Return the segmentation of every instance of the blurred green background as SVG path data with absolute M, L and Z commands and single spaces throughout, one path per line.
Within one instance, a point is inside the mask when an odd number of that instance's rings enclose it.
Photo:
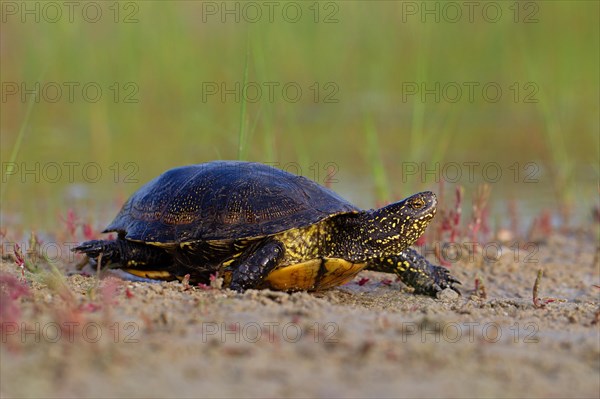
M 306 2 L 229 2 L 167 1 L 73 3 L 2 2 L 1 68 L 2 98 L 1 107 L 2 229 L 51 229 L 70 208 L 99 228 L 109 222 L 122 202 L 142 184 L 170 167 L 219 159 L 244 159 L 271 163 L 324 183 L 364 208 L 403 197 L 421 189 L 452 190 L 457 183 L 465 186 L 468 199 L 476 186 L 486 181 L 492 185 L 492 205 L 499 216 L 506 210 L 507 200 L 515 199 L 526 215 L 567 204 L 585 220 L 598 199 L 599 159 L 599 2 L 590 1 L 502 2 L 399 2 L 388 1 Z M 423 167 L 433 171 L 438 164 L 439 173 L 421 174 Z

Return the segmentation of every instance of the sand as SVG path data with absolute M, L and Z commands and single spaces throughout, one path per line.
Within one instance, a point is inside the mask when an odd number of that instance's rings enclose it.
M 9 256 L 2 263 L 2 337 L 0 371 L 2 397 L 392 397 L 600 397 L 600 280 L 597 232 L 580 230 L 552 236 L 535 248 L 539 250 L 530 258 L 505 246 L 498 261 L 485 260 L 478 256 L 452 263 L 451 272 L 463 282 L 461 297 L 445 291 L 437 298 L 417 296 L 390 275 L 364 271 L 350 284 L 324 292 L 290 294 L 266 290 L 237 293 L 224 289 L 191 287 L 172 282 L 155 283 L 126 281 L 105 273 L 99 282 L 95 276 L 71 275 L 62 279 L 28 275 L 27 292 L 19 296 L 21 273 Z M 539 268 L 545 273 L 539 284 L 539 306 L 534 306 L 532 290 Z M 475 279 L 483 283 L 485 292 L 475 290 Z

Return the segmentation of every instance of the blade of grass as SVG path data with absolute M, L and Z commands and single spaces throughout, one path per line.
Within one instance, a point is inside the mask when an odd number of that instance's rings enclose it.
M 264 105 L 263 129 L 264 139 L 263 155 L 266 162 L 275 162 L 275 152 L 274 148 L 275 144 L 275 140 L 273 128 L 273 113 L 270 105 L 268 101 L 262 102 L 261 100 L 260 106 L 262 110 Z M 262 82 L 269 80 L 268 77 L 267 66 L 265 61 L 266 57 L 265 56 L 262 37 L 257 34 L 252 42 L 252 50 L 254 66 L 258 80 Z
M 375 184 L 376 196 L 377 203 L 387 203 L 390 198 L 390 191 L 384 165 L 381 156 L 378 134 L 371 116 L 370 116 L 365 119 L 365 125 L 364 129 L 367 143 L 367 147 L 368 161 L 370 165 Z
M 248 74 L 249 58 L 250 48 L 249 37 L 246 44 L 246 51 L 243 78 L 242 93 L 240 113 L 240 118 L 238 142 L 238 160 L 244 160 L 246 156 L 246 142 L 247 138 L 246 136 L 247 132 L 246 119 L 247 106 L 246 99 L 246 88 L 248 80 Z
M 19 130 L 16 141 L 12 149 L 8 165 L 14 165 L 19 152 L 24 135 L 30 119 L 34 103 L 34 99 L 40 94 L 36 91 L 34 96 L 30 96 L 29 102 L 27 106 L 25 116 Z M 3 177 L 4 183 L 3 188 L 0 192 L 0 204 L 4 204 L 4 197 L 8 187 L 9 180 L 12 170 L 8 167 L 7 167 L 4 178 Z
M 410 155 L 414 159 L 422 159 L 423 143 L 424 138 L 425 112 L 425 103 L 420 97 L 415 99 L 412 110 L 412 115 L 410 135 Z M 421 24 L 420 29 L 425 30 L 421 32 L 422 44 L 419 48 L 417 58 L 417 74 L 418 78 L 416 83 L 419 85 L 428 80 L 429 60 L 426 54 L 429 50 L 430 37 L 429 33 L 428 24 Z
M 574 167 L 573 162 L 569 156 L 565 139 L 565 134 L 555 104 L 551 104 L 551 98 L 546 91 L 543 85 L 539 84 L 537 87 L 537 104 L 539 112 L 546 126 L 542 130 L 548 150 L 549 155 L 552 161 L 552 167 L 548 168 L 553 176 L 552 180 L 556 198 L 561 206 L 567 205 L 572 195 L 571 191 L 573 188 L 571 183 Z M 525 65 L 532 82 L 539 82 L 543 81 L 542 70 L 534 61 L 532 56 L 527 52 L 525 44 L 520 43 L 520 48 L 522 56 L 525 61 Z

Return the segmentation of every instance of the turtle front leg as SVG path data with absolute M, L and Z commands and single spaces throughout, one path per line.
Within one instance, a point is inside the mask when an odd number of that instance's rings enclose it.
M 173 263 L 173 257 L 163 249 L 142 243 L 133 242 L 121 238 L 114 240 L 93 240 L 85 242 L 78 246 L 72 249 L 72 251 L 86 254 L 91 259 L 97 259 L 102 253 L 102 266 L 113 264 L 115 268 L 147 269 L 160 266 L 164 267 Z
M 277 266 L 283 257 L 285 250 L 281 242 L 274 240 L 270 240 L 257 247 L 249 249 L 250 253 L 239 263 L 234 265 L 231 282 L 229 288 L 236 291 L 241 292 L 245 290 L 258 287 L 269 273 Z
M 416 294 L 435 296 L 437 292 L 441 291 L 446 288 L 450 288 L 460 294 L 459 289 L 453 285 L 461 284 L 456 278 L 452 276 L 447 268 L 440 266 L 433 265 L 412 248 L 408 248 L 397 255 L 380 258 L 374 260 L 368 263 L 366 270 L 371 270 L 396 274 L 405 284 L 414 288 Z

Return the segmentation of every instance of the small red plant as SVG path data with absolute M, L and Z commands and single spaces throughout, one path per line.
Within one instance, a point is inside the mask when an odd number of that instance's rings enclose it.
M 471 237 L 474 242 L 477 242 L 479 233 L 483 226 L 490 226 L 486 219 L 490 215 L 486 210 L 491 191 L 491 186 L 488 184 L 481 184 L 477 189 L 473 199 L 472 210 L 472 218 L 469 224 L 469 229 L 471 233 Z
M 422 247 L 426 243 L 426 239 L 425 235 L 423 235 L 416 240 L 418 241 L 415 241 L 414 245 L 418 247 Z
M 5 255 L 3 242 L 5 237 L 6 237 L 6 229 L 0 229 L 0 257 L 2 257 L 2 259 Z
M 7 273 L 0 273 L 0 324 L 4 324 L 6 322 L 17 322 L 20 317 L 20 309 L 15 302 L 20 299 L 18 298 L 29 296 L 29 287 L 12 275 Z
M 537 275 L 533 288 L 533 304 L 535 308 L 544 308 L 546 304 L 551 303 L 557 300 L 554 298 L 547 298 L 541 299 L 538 295 L 542 277 L 543 277 L 543 270 L 539 268 Z
M 66 217 L 60 217 L 61 219 L 65 224 L 68 232 L 71 238 L 74 238 L 77 226 L 77 217 L 73 209 L 69 209 L 67 212 Z
M 449 216 L 450 227 L 449 225 L 450 233 L 450 242 L 454 243 L 456 239 L 459 232 L 459 228 L 462 211 L 462 206 L 463 190 L 462 186 L 457 186 L 455 194 L 455 205 L 454 209 L 450 211 Z
M 21 271 L 23 279 L 25 278 L 24 269 L 25 261 L 20 247 L 19 244 L 15 243 L 14 248 L 14 256 L 16 265 L 21 269 Z
M 455 201 L 454 208 L 448 211 L 444 209 L 441 210 L 441 221 L 438 226 L 438 237 L 442 238 L 445 233 L 450 233 L 449 241 L 454 243 L 460 232 L 460 221 L 462 213 L 463 186 L 457 186 L 455 192 Z M 439 203 L 442 203 L 441 198 Z
M 545 236 L 549 236 L 551 235 L 553 231 L 552 222 L 552 217 L 550 211 L 546 208 L 541 214 L 539 218 L 539 223 L 538 225 L 541 231 Z
M 102 307 L 101 305 L 94 303 L 84 303 L 86 304 L 81 304 L 77 309 L 78 311 L 85 312 L 93 313 L 101 309 Z
M 591 323 L 593 325 L 600 324 L 600 310 L 597 310 L 594 315 L 594 318 Z
M 481 278 L 476 276 L 475 281 L 475 286 L 474 291 L 475 295 L 476 295 L 483 299 L 487 299 L 487 294 L 485 286 Z
M 364 277 L 360 279 L 357 283 L 359 286 L 364 286 L 370 279 L 368 278 L 364 278 Z
M 484 236 L 488 236 L 491 230 L 489 219 L 490 219 L 490 213 L 489 206 L 486 205 L 483 210 L 482 213 L 482 218 L 480 230 L 481 232 Z
M 508 209 L 507 209 L 509 217 L 510 223 L 510 229 L 515 236 L 518 236 L 520 227 L 519 224 L 519 217 L 517 205 L 516 201 L 514 199 L 510 199 L 508 203 Z
M 84 223 L 82 227 L 83 231 L 84 238 L 87 240 L 91 240 L 95 239 L 95 235 L 91 226 L 89 223 Z
M 552 219 L 552 215 L 548 209 L 543 209 L 540 213 L 532 222 L 527 237 L 529 241 L 538 240 L 542 237 L 546 237 L 550 236 L 553 232 Z
M 181 282 L 183 286 L 183 291 L 186 291 L 191 289 L 192 288 L 189 283 L 190 281 L 190 274 L 186 274 Z

